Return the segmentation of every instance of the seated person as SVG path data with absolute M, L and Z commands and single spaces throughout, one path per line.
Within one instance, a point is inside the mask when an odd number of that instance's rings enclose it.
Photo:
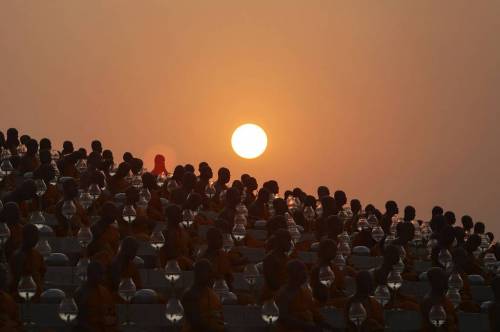
M 129 164 L 126 162 L 124 162 L 119 165 L 115 175 L 111 177 L 108 184 L 110 192 L 114 195 L 118 193 L 124 193 L 129 186 L 131 185 L 127 182 L 126 177 L 128 176 L 131 169 Z
M 44 277 L 46 270 L 45 263 L 43 257 L 35 248 L 36 245 L 39 239 L 39 232 L 36 226 L 28 224 L 23 227 L 22 242 L 21 247 L 10 258 L 9 264 L 11 276 L 9 289 L 16 299 L 20 299 L 17 289 L 20 278 L 27 276 L 31 276 L 36 284 L 37 288 L 33 301 L 37 301 L 38 300 L 43 288 Z
M 214 272 L 210 262 L 205 259 L 201 259 L 194 265 L 194 281 L 191 287 L 187 290 L 182 299 L 182 304 L 184 308 L 185 318 L 185 325 L 183 331 L 188 332 L 202 331 L 213 332 L 225 332 L 222 305 L 218 296 L 214 291 L 212 287 L 214 276 Z
M 332 305 L 338 308 L 343 308 L 347 300 L 345 292 L 345 271 L 332 264 L 331 262 L 335 257 L 337 253 L 337 245 L 335 241 L 330 239 L 325 239 L 320 242 L 318 254 L 318 261 L 311 271 L 310 283 L 315 300 L 321 305 Z M 319 277 L 319 273 L 322 267 L 330 267 L 330 268 L 334 274 L 334 281 L 329 288 L 320 282 Z
M 422 331 L 435 331 L 435 327 L 430 322 L 429 317 L 429 313 L 433 305 L 438 305 L 442 306 L 446 313 L 446 322 L 440 327 L 444 331 L 458 331 L 458 322 L 456 312 L 453 304 L 446 295 L 448 288 L 448 277 L 444 270 L 438 267 L 433 267 L 427 273 L 428 278 L 431 288 L 431 290 L 429 294 L 425 296 L 420 306 L 420 310 L 422 315 Z
M 230 259 L 228 253 L 223 250 L 223 239 L 222 234 L 220 230 L 216 228 L 210 228 L 207 232 L 206 236 L 207 238 L 207 247 L 206 251 L 202 255 L 202 257 L 210 262 L 214 273 L 214 278 L 219 279 L 224 279 L 231 290 L 232 288 L 232 283 L 234 279 L 233 272 Z
M 76 331 L 114 332 L 118 330 L 117 324 L 118 322 L 113 295 L 103 284 L 104 271 L 102 266 L 96 262 L 91 262 L 87 269 L 87 279 L 86 283 L 78 288 L 75 294 L 75 301 L 79 310 Z
M 453 267 L 453 272 L 457 272 L 461 277 L 463 282 L 463 286 L 460 292 L 461 298 L 461 302 L 459 306 L 459 309 L 465 312 L 480 312 L 480 305 L 473 300 L 471 292 L 471 288 L 468 276 L 464 271 L 466 267 L 467 261 L 467 252 L 462 247 L 457 247 L 452 251 Z
M 389 273 L 393 271 L 393 266 L 400 261 L 400 251 L 399 247 L 391 244 L 386 246 L 385 248 L 382 265 L 379 268 L 372 271 L 374 281 L 376 285 L 386 285 Z M 418 310 L 419 307 L 415 299 L 410 296 L 398 292 L 397 297 L 392 297 L 391 301 L 387 304 L 386 308 L 397 308 L 405 310 Z
M 166 214 L 168 225 L 167 229 L 164 233 L 165 241 L 165 245 L 160 249 L 159 256 L 160 266 L 164 267 L 168 260 L 176 259 L 182 270 L 191 270 L 193 266 L 192 256 L 193 248 L 189 234 L 185 229 L 181 227 L 182 217 L 182 209 L 176 205 L 169 205 L 166 210 Z
M 280 229 L 276 231 L 271 240 L 271 251 L 266 256 L 263 261 L 263 268 L 264 284 L 262 289 L 261 300 L 263 302 L 274 298 L 281 286 L 285 284 L 287 279 L 287 271 L 286 266 L 289 260 L 288 253 L 291 248 L 291 237 L 288 231 L 283 229 Z
M 249 219 L 252 221 L 261 220 L 267 220 L 269 216 L 267 204 L 269 201 L 270 194 L 268 190 L 264 188 L 259 190 L 257 197 L 254 202 L 249 205 L 248 212 Z
M 131 236 L 143 241 L 148 241 L 151 234 L 156 224 L 154 220 L 149 219 L 147 213 L 147 208 L 140 207 L 138 204 L 140 197 L 139 190 L 132 186 L 131 186 L 126 189 L 126 200 L 125 204 L 133 207 L 136 211 L 136 218 L 132 223 L 128 223 L 123 217 L 119 219 L 120 232 L 122 237 Z
M 360 271 L 356 277 L 356 293 L 350 297 L 344 311 L 344 317 L 347 327 L 347 331 L 368 331 L 372 332 L 377 331 L 384 331 L 384 312 L 383 308 L 372 295 L 374 290 L 374 284 L 371 275 L 368 271 Z M 365 309 L 368 317 L 364 320 L 359 330 L 349 318 L 349 311 L 353 303 L 361 303 Z
M 78 201 L 78 187 L 76 181 L 72 178 L 64 180 L 63 185 L 63 198 L 57 204 L 55 208 L 55 214 L 58 224 L 55 228 L 56 235 L 60 237 L 71 236 L 76 236 L 81 226 L 90 226 L 90 221 L 85 210 Z M 76 213 L 69 220 L 63 215 L 62 210 L 65 201 L 72 201 L 76 209 Z
M 286 268 L 288 276 L 287 283 L 277 292 L 276 301 L 280 314 L 276 329 L 278 331 L 321 331 L 325 328 L 330 328 L 319 311 L 311 292 L 309 288 L 304 286 L 307 281 L 307 271 L 305 266 L 301 261 L 295 260 L 288 262 Z
M 142 289 L 142 279 L 139 270 L 133 260 L 137 253 L 139 245 L 137 241 L 132 237 L 127 237 L 122 242 L 118 253 L 111 263 L 108 269 L 108 279 L 109 289 L 114 295 L 117 302 L 123 301 L 118 294 L 119 284 L 123 278 L 132 278 L 137 290 Z
M 111 262 L 118 250 L 120 243 L 120 234 L 115 222 L 118 215 L 118 210 L 114 203 L 110 202 L 106 202 L 103 206 L 100 219 L 91 228 L 93 236 L 91 243 L 87 246 L 87 255 L 93 260 L 97 261 L 102 264 L 103 268 L 106 268 Z

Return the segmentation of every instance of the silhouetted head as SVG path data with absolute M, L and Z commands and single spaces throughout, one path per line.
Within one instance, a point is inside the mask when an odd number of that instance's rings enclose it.
M 22 134 L 24 135 L 21 135 L 19 139 L 21 144 L 26 145 L 31 138 L 29 135 L 26 134 Z
M 79 148 L 77 151 L 79 155 L 79 158 L 82 159 L 86 159 L 87 157 L 87 152 L 85 148 Z
M 444 215 L 445 221 L 446 221 L 448 225 L 453 226 L 455 224 L 456 220 L 455 214 L 451 211 L 447 211 Z
M 0 132 L 0 148 L 7 148 L 5 136 L 3 132 L 1 130 Z
M 306 267 L 304 263 L 298 260 L 293 260 L 287 263 L 287 269 L 288 279 L 287 283 L 289 287 L 294 289 L 299 288 L 307 281 L 307 271 Z
M 195 174 L 191 172 L 186 171 L 183 176 L 182 180 L 182 184 L 185 191 L 189 193 L 190 192 L 195 188 L 197 182 L 197 178 Z
M 186 164 L 184 167 L 185 172 L 189 172 L 194 174 L 195 173 L 195 169 L 193 165 L 191 164 Z
M 457 226 L 453 227 L 453 228 L 456 240 L 457 240 L 457 244 L 458 246 L 462 246 L 464 244 L 465 238 L 465 230 L 461 227 Z
M 317 189 L 317 194 L 319 199 L 326 196 L 330 196 L 330 191 L 328 187 L 324 186 L 319 186 Z
M 125 259 L 125 260 L 130 261 L 134 259 L 137 254 L 138 249 L 139 245 L 136 239 L 130 236 L 127 236 L 122 242 L 120 246 L 119 255 Z
M 113 223 L 117 218 L 119 214 L 118 208 L 116 206 L 113 202 L 109 201 L 108 201 L 103 204 L 103 205 L 100 212 L 101 219 L 101 223 L 102 222 L 109 225 Z
M 172 175 L 172 178 L 178 182 L 178 183 L 182 183 L 182 181 L 185 171 L 184 167 L 181 165 L 177 165 L 174 169 L 174 171 Z
M 407 221 L 412 221 L 415 219 L 416 215 L 416 211 L 414 207 L 409 205 L 410 206 L 406 206 L 404 210 L 404 220 Z
M 474 224 L 472 218 L 468 215 L 463 215 L 461 219 L 462 224 L 465 231 L 469 231 L 473 228 Z
M 374 282 L 371 274 L 367 271 L 360 271 L 356 276 L 356 297 L 365 297 L 369 296 L 373 293 L 374 289 Z
M 239 190 L 235 188 L 230 188 L 226 191 L 225 202 L 226 207 L 232 208 L 236 207 L 236 205 L 240 203 L 241 199 L 241 194 Z
M 415 228 L 411 222 L 401 222 L 397 224 L 396 230 L 398 239 L 404 244 L 405 244 L 412 240 L 414 236 L 415 232 Z
M 126 162 L 123 162 L 119 164 L 116 174 L 116 177 L 121 178 L 125 178 L 129 173 L 131 169 L 130 166 L 130 164 Z
M 214 276 L 214 272 L 211 264 L 209 260 L 205 259 L 201 259 L 195 263 L 194 268 L 194 284 L 200 287 L 209 287 L 212 283 Z
M 91 285 L 92 286 L 96 286 L 100 284 L 102 282 L 104 274 L 104 270 L 101 264 L 95 261 L 91 261 L 87 268 L 87 284 Z
M 68 178 L 62 183 L 63 187 L 63 194 L 66 200 L 71 200 L 76 198 L 78 194 L 78 186 L 76 182 L 73 178 Z
M 443 215 L 439 214 L 434 216 L 433 216 L 429 224 L 433 232 L 437 234 L 440 233 L 443 228 L 447 226 L 447 224 L 445 219 Z
M 385 246 L 383 255 L 384 259 L 383 264 L 388 267 L 392 267 L 394 265 L 399 262 L 401 253 L 399 247 L 398 247 L 394 245 L 390 244 Z
M 236 179 L 237 180 L 234 180 L 231 186 L 231 187 L 236 189 L 241 193 L 239 194 L 243 193 L 244 189 L 245 189 L 243 184 L 240 180 Z
M 444 211 L 442 207 L 438 206 L 435 206 L 434 208 L 433 206 L 432 213 L 433 218 L 434 216 L 443 215 Z
M 207 246 L 209 250 L 218 250 L 222 248 L 223 246 L 223 241 L 222 232 L 217 228 L 213 227 L 208 230 L 206 235 L 207 241 Z
M 133 157 L 132 153 L 128 152 L 125 152 L 123 155 L 123 161 L 129 163 L 131 162 L 134 157 Z
M 34 248 L 38 242 L 39 238 L 39 233 L 38 229 L 35 225 L 31 224 L 26 224 L 23 228 L 22 234 L 23 232 L 22 245 L 23 249 L 25 250 Z
M 51 162 L 52 158 L 50 150 L 46 149 L 44 150 L 40 150 L 39 155 L 39 159 L 42 165 L 43 164 L 48 164 Z
M 141 159 L 137 158 L 132 158 L 132 160 L 130 162 L 131 169 L 132 173 L 136 175 L 141 173 L 143 168 L 143 162 Z
M 318 254 L 318 258 L 323 261 L 328 261 L 328 262 L 335 258 L 335 257 L 337 253 L 337 243 L 332 239 L 325 239 L 320 242 L 319 247 Z
M 433 267 L 427 272 L 427 276 L 431 287 L 431 293 L 436 296 L 444 296 L 448 288 L 448 279 L 447 275 L 444 270 L 438 267 Z
M 389 200 L 391 201 L 387 201 L 385 205 L 387 215 L 393 215 L 398 213 L 399 211 L 397 204 L 395 201 Z
M 347 204 L 347 197 L 344 191 L 338 190 L 334 192 L 334 199 L 338 208 L 340 209 L 342 207 L 346 204 Z
M 102 151 L 103 150 L 101 142 L 99 140 L 95 140 L 91 142 L 91 147 L 92 151 L 96 152 L 100 154 Z
M 357 199 L 352 199 L 350 202 L 351 211 L 352 211 L 354 215 L 355 215 L 361 211 L 362 207 L 360 201 Z
M 270 194 L 268 190 L 264 188 L 261 188 L 258 192 L 257 197 L 257 201 L 264 203 L 267 203 L 269 200 Z
M 315 197 L 311 195 L 307 195 L 304 200 L 304 202 L 303 202 L 305 207 L 308 206 L 313 207 L 311 208 L 316 208 L 316 199 Z
M 182 211 L 180 207 L 176 205 L 171 205 L 167 207 L 166 212 L 166 216 L 169 226 L 178 226 L 182 221 Z
M 37 141 L 33 139 L 29 139 L 26 143 L 27 153 L 27 155 L 34 156 L 38 151 L 38 143 Z
M 39 143 L 39 147 L 40 151 L 45 150 L 51 151 L 52 149 L 51 141 L 47 138 L 42 138 Z
M 279 186 L 276 180 L 271 180 L 264 183 L 263 187 L 269 190 L 271 192 L 269 193 L 275 194 L 275 195 L 279 193 Z
M 257 190 L 258 186 L 258 184 L 256 178 L 252 177 L 250 177 L 245 185 L 247 187 L 248 191 L 253 191 Z
M 166 160 L 164 156 L 160 154 L 157 154 L 154 158 L 154 168 L 156 168 L 161 169 L 165 167 L 165 162 Z
M 114 159 L 112 151 L 107 149 L 102 152 L 102 157 L 104 160 L 108 160 L 113 161 Z
M 485 232 L 485 224 L 481 222 L 476 222 L 474 226 L 474 234 L 484 234 Z
M 202 167 L 203 168 L 209 166 L 209 164 L 207 162 L 203 161 L 199 163 L 198 168 L 199 173 L 201 174 Z
M 0 222 L 5 223 L 8 225 L 20 224 L 20 210 L 18 204 L 14 202 L 7 202 L 4 206 L 3 210 L 0 211 Z
M 72 142 L 70 141 L 64 141 L 63 145 L 63 149 L 61 153 L 64 155 L 69 154 L 74 152 L 74 147 Z
M 287 211 L 288 213 L 288 207 L 284 199 L 280 198 L 277 198 L 273 200 L 273 206 L 276 215 L 284 215 Z
M 205 166 L 201 166 L 199 170 L 200 176 L 201 179 L 206 181 L 210 180 L 213 176 L 213 173 L 211 167 L 207 165 L 203 165 Z
M 287 229 L 287 221 L 283 214 L 282 216 L 280 213 L 280 215 L 276 215 L 269 219 L 269 220 L 266 225 L 266 228 L 268 233 L 268 237 L 272 236 L 278 229 Z
M 142 174 L 142 178 L 143 186 L 151 191 L 157 189 L 157 184 L 156 177 L 150 173 L 148 172 L 146 172 Z
M 18 136 L 18 132 L 16 128 L 9 128 L 6 133 L 7 138 L 6 140 L 6 144 L 8 148 L 14 148 L 16 147 L 20 144 Z
M 225 184 L 229 183 L 230 179 L 230 173 L 229 169 L 225 168 L 226 167 L 221 167 L 218 171 L 218 177 L 217 181 L 223 184 Z
M 240 179 L 242 183 L 246 186 L 248 181 L 249 180 L 251 176 L 249 174 L 245 173 L 241 175 Z

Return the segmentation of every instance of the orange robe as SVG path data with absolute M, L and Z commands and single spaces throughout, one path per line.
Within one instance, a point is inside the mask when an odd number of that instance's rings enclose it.
M 148 204 L 147 210 L 147 214 L 148 218 L 149 218 L 156 221 L 164 221 L 165 217 L 163 212 L 163 208 L 160 197 L 161 198 L 160 194 L 158 190 L 152 190 L 151 193 L 151 198 Z
M 345 272 L 337 267 L 330 264 L 330 268 L 331 268 L 335 276 L 334 282 L 326 293 L 326 287 L 319 281 L 319 277 L 320 265 L 314 266 L 311 272 L 310 284 L 313 291 L 313 295 L 320 305 L 331 305 L 337 308 L 343 308 L 348 298 L 346 296 L 345 291 Z
M 444 310 L 445 310 L 447 319 L 445 324 L 441 328 L 442 331 L 458 331 L 458 319 L 453 305 L 449 299 L 445 296 L 439 300 L 439 304 L 443 306 Z M 429 312 L 432 306 L 432 305 L 436 303 L 429 298 L 425 298 L 421 305 L 422 323 L 422 330 L 420 330 L 424 332 L 431 331 L 435 331 L 435 327 L 430 323 L 429 318 Z
M 9 261 L 11 257 L 14 253 L 17 250 L 21 247 L 23 230 L 23 226 L 19 223 L 8 226 L 11 234 L 9 238 L 6 242 L 4 248 L 7 261 Z
M 18 284 L 22 276 L 32 276 L 33 279 L 37 286 L 37 290 L 33 300 L 38 300 L 43 288 L 43 281 L 46 270 L 44 259 L 36 249 L 31 249 L 27 251 L 18 250 L 11 258 L 9 263 L 11 275 L 10 292 L 16 299 L 20 300 L 17 290 Z
M 112 225 L 108 225 L 100 237 L 91 243 L 88 248 L 89 256 L 95 261 L 99 262 L 105 268 L 110 265 L 113 258 L 116 254 L 118 250 L 120 243 L 120 234 L 117 228 Z
M 293 316 L 294 319 L 313 324 L 324 321 L 323 317 L 319 311 L 316 303 L 309 288 L 305 287 L 301 287 L 294 295 L 288 294 L 286 289 L 281 290 L 277 297 L 277 301 L 278 305 L 287 304 L 288 308 L 288 315 Z M 299 329 L 295 329 L 293 325 L 289 326 L 281 320 L 279 320 L 276 329 L 277 331 L 298 332 L 303 331 Z
M 207 330 L 214 332 L 225 332 L 222 306 L 218 296 L 212 289 L 207 287 L 199 291 L 188 290 L 184 297 L 182 302 L 185 312 L 185 321 L 182 332 L 195 332 Z
M 111 177 L 109 183 L 108 182 L 110 192 L 114 195 L 118 193 L 124 193 L 130 185 L 124 178 L 113 176 L 115 177 Z
M 188 232 L 182 228 L 178 227 L 171 230 L 166 231 L 165 237 L 166 243 L 164 247 L 160 250 L 159 255 L 159 262 L 161 267 L 165 266 L 168 260 L 176 259 L 179 265 L 182 270 L 191 270 L 193 266 L 193 262 L 191 258 L 191 254 L 193 250 L 191 239 Z
M 113 332 L 118 331 L 117 326 L 117 318 L 114 299 L 112 294 L 106 287 L 99 285 L 96 287 L 84 287 L 77 291 L 76 298 L 77 304 L 79 308 L 79 320 L 80 326 L 84 327 L 84 330 L 90 330 L 94 332 Z
M 261 301 L 263 302 L 268 300 L 274 298 L 281 286 L 285 284 L 287 280 L 287 271 L 286 266 L 288 262 L 288 257 L 272 251 L 263 259 L 263 268 L 264 282 L 261 295 Z
M 362 303 L 367 313 L 367 317 L 365 321 L 361 324 L 361 331 L 384 331 L 384 309 L 373 297 L 369 297 L 362 301 Z M 354 324 L 350 320 L 348 315 L 350 306 L 352 302 L 352 297 L 348 304 L 345 308 L 344 313 L 344 319 L 347 327 L 346 331 L 350 331 L 354 332 L 358 330 Z
M 72 236 L 76 236 L 78 232 L 81 225 L 88 226 L 90 225 L 90 221 L 85 210 L 75 198 L 73 202 L 76 208 L 76 212 L 74 216 L 69 221 L 63 216 L 61 212 L 64 200 L 59 201 L 56 206 L 55 211 L 56 218 L 59 224 L 55 226 L 55 230 L 56 236 L 61 237 Z M 70 229 L 68 229 L 68 224 L 69 222 Z

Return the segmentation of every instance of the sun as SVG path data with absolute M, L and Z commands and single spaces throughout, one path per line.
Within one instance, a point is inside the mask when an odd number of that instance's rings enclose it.
M 235 130 L 232 136 L 231 141 L 232 147 L 236 154 L 243 158 L 248 159 L 253 159 L 259 157 L 266 150 L 267 144 L 267 136 L 265 132 L 262 128 L 257 125 L 248 123 L 240 126 Z

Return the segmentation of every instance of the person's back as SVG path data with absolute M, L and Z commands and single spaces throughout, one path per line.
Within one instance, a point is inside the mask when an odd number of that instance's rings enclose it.
M 5 265 L 0 265 L 0 331 L 21 331 L 21 324 L 19 318 L 19 309 L 17 304 L 14 299 L 7 291 L 7 286 L 8 272 Z
M 182 298 L 182 304 L 184 308 L 185 316 L 184 332 L 191 332 L 204 331 L 211 332 L 220 332 L 224 331 L 224 323 L 222 309 L 222 305 L 219 298 L 210 285 L 214 277 L 212 267 L 208 260 L 202 259 L 195 264 L 194 271 L 194 280 L 193 284 L 186 292 Z
M 278 229 L 271 240 L 272 244 L 272 249 L 265 257 L 263 261 L 263 269 L 264 283 L 261 296 L 261 300 L 264 301 L 268 300 L 273 297 L 282 285 L 286 282 L 287 278 L 286 265 L 288 262 L 288 258 L 287 253 L 291 247 L 290 243 L 291 239 L 289 232 L 283 229 Z

